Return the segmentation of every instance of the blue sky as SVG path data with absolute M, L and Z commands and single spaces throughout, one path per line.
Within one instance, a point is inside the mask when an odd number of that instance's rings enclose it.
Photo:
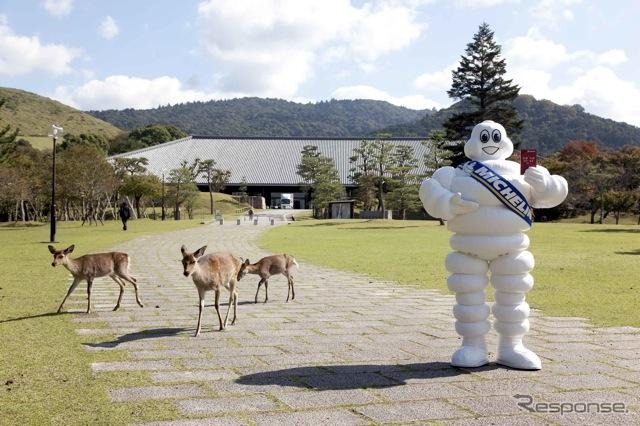
M 636 19 L 640 16 L 640 3 L 636 0 L 601 1 L 597 0 L 223 0 L 180 1 L 158 0 L 101 1 L 97 0 L 0 0 L 0 85 L 37 92 L 81 109 L 146 108 L 194 100 L 225 99 L 242 96 L 278 97 L 301 102 L 361 98 L 379 99 L 413 108 L 441 108 L 453 103 L 445 94 L 451 83 L 451 71 L 481 22 L 489 23 L 502 47 L 509 74 L 525 93 L 564 104 L 582 104 L 588 112 L 640 126 L 640 30 Z

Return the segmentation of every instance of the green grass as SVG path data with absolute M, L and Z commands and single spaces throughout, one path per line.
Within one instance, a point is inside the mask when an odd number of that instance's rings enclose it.
M 80 343 L 98 341 L 104 337 L 79 336 L 74 331 L 77 326 L 68 314 L 54 314 L 68 287 L 68 273 L 64 268 L 51 268 L 51 256 L 47 249 L 49 230 L 48 225 L 21 227 L 10 225 L 0 227 L 0 337 L 0 425 L 34 424 L 125 424 L 135 421 L 162 419 L 176 414 L 173 405 L 165 402 L 146 401 L 142 403 L 111 403 L 105 390 L 113 387 L 138 385 L 152 382 L 147 373 L 102 373 L 95 376 L 90 369 L 91 362 L 125 359 L 121 351 L 86 352 Z M 127 240 L 149 234 L 200 226 L 198 219 L 190 221 L 161 221 L 141 220 L 131 221 L 128 232 L 122 232 L 120 222 L 105 222 L 105 226 L 80 227 L 79 223 L 59 223 L 56 246 L 76 245 L 75 256 L 102 250 Z
M 536 259 L 536 267 L 533 273 L 536 281 L 533 289 L 527 296 L 530 305 L 551 316 L 576 316 L 590 318 L 595 324 L 611 326 L 626 325 L 640 327 L 640 282 L 640 226 L 623 226 L 546 223 L 538 223 L 530 230 L 531 249 Z M 270 251 L 290 253 L 303 260 L 344 270 L 349 270 L 374 276 L 447 292 L 444 258 L 450 250 L 448 240 L 451 234 L 435 222 L 406 221 L 307 221 L 273 229 L 262 236 L 261 245 Z
M 37 149 L 50 148 L 52 139 L 45 137 L 49 133 L 51 124 L 58 124 L 64 128 L 64 132 L 73 134 L 92 133 L 111 138 L 119 134 L 121 130 L 111 124 L 78 110 L 43 96 L 17 89 L 0 87 L 0 98 L 7 101 L 0 110 L 0 126 L 11 125 L 12 129 L 19 128 L 19 137 L 27 137 Z

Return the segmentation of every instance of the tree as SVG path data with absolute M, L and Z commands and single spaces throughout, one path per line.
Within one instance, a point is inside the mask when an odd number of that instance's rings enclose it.
M 452 153 L 452 164 L 457 165 L 464 162 L 463 141 L 467 138 L 473 126 L 485 120 L 492 120 L 498 122 L 504 126 L 511 138 L 517 144 L 517 135 L 522 128 L 523 122 L 518 116 L 517 112 L 512 103 L 517 98 L 520 88 L 509 80 L 502 78 L 506 72 L 506 61 L 500 57 L 501 48 L 494 40 L 494 34 L 487 23 L 482 23 L 472 42 L 468 44 L 465 53 L 461 58 L 458 68 L 452 72 L 452 86 L 447 92 L 451 98 L 463 101 L 460 106 L 460 111 L 453 114 L 444 124 L 448 139 L 461 142 L 446 146 Z
M 94 147 L 105 153 L 109 150 L 109 142 L 106 137 L 101 135 L 80 133 L 80 135 L 76 135 L 68 133 L 64 134 L 62 144 L 61 142 L 60 147 L 63 151 L 74 145 L 78 145 Z
M 248 188 L 247 184 L 248 184 L 247 180 L 245 176 L 243 176 L 240 182 L 240 186 L 239 186 L 238 190 L 241 196 L 246 197 L 248 193 Z
M 178 139 L 188 136 L 185 132 L 175 126 L 156 124 L 150 124 L 133 130 L 127 135 L 119 135 L 111 140 L 110 154 L 121 153 L 143 148 Z
M 385 211 L 385 195 L 387 188 L 387 182 L 390 172 L 394 165 L 394 160 L 392 154 L 394 150 L 394 145 L 388 139 L 390 135 L 385 133 L 377 134 L 375 141 L 362 141 L 360 146 L 354 150 L 354 154 L 350 159 L 351 163 L 356 165 L 351 170 L 354 177 L 358 178 L 358 183 L 365 185 L 360 195 L 361 199 L 368 200 L 372 191 L 374 191 L 378 202 L 378 210 Z
M 452 152 L 446 148 L 449 142 L 446 136 L 446 131 L 442 130 L 433 130 L 429 135 L 428 139 L 422 143 L 429 149 L 424 155 L 423 161 L 426 168 L 426 172 L 424 177 L 431 177 L 436 170 L 440 168 L 451 164 L 451 160 Z M 444 225 L 444 221 L 440 218 L 438 218 L 440 225 Z
M 185 159 L 180 163 L 180 167 L 170 171 L 169 176 L 169 182 L 170 186 L 169 197 L 174 203 L 175 207 L 174 212 L 174 220 L 180 220 L 180 207 L 186 202 L 192 201 L 197 195 L 198 190 L 195 181 L 199 173 L 200 159 L 196 158 L 190 165 Z
M 222 191 L 230 179 L 231 173 L 230 171 L 225 171 L 214 167 L 216 163 L 213 159 L 200 161 L 197 170 L 198 175 L 202 174 L 206 178 L 210 199 L 210 214 L 214 214 L 214 202 L 213 193 Z
M 115 158 L 113 163 L 116 175 L 120 178 L 122 178 L 127 174 L 131 175 L 138 174 L 142 174 L 147 171 L 148 159 L 143 157 L 129 158 L 123 157 Z
M 362 140 L 359 146 L 353 150 L 353 154 L 350 158 L 350 162 L 353 166 L 350 170 L 350 176 L 353 182 L 357 185 L 356 198 L 361 205 L 363 210 L 373 210 L 374 204 L 376 197 L 376 189 L 374 171 L 373 149 L 372 142 L 367 140 Z
M 340 181 L 333 159 L 322 155 L 318 150 L 317 146 L 309 145 L 303 146 L 301 161 L 297 169 L 297 174 L 301 177 L 311 196 L 314 207 L 314 217 L 323 217 L 329 202 L 338 198 L 344 194 L 344 188 Z
M 157 198 L 161 192 L 161 181 L 157 176 L 150 174 L 134 175 L 125 176 L 122 187 L 119 189 L 123 194 L 133 197 L 134 203 L 134 208 L 136 209 L 137 217 L 141 217 L 141 201 L 143 197 L 150 198 Z
M 16 141 L 19 130 L 18 128 L 11 130 L 11 125 L 7 124 L 6 126 L 0 128 L 0 163 L 6 162 L 11 153 L 14 151 Z M 6 99 L 0 99 L 0 109 L 4 104 Z
M 417 210 L 421 205 L 418 194 L 418 187 L 421 176 L 415 172 L 418 165 L 418 161 L 415 157 L 414 151 L 412 147 L 408 145 L 397 145 L 392 155 L 394 163 L 390 171 L 391 175 L 390 185 L 391 189 L 388 196 L 390 206 L 399 213 L 403 220 L 406 219 L 406 214 L 407 210 Z

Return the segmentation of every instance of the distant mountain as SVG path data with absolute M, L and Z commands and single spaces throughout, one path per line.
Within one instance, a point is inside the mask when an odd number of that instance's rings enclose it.
M 640 145 L 640 128 L 628 124 L 607 119 L 585 112 L 581 105 L 562 106 L 547 100 L 537 100 L 531 95 L 520 95 L 514 103 L 519 114 L 524 120 L 524 128 L 518 139 L 522 142 L 521 148 L 537 149 L 544 154 L 555 152 L 562 148 L 568 141 L 581 139 L 597 141 L 604 147 L 618 148 L 626 144 Z M 466 107 L 462 101 L 450 107 L 425 116 L 411 123 L 401 124 L 390 126 L 383 130 L 395 136 L 419 136 L 428 135 L 431 130 L 441 128 L 444 121 L 456 111 Z
M 46 97 L 29 92 L 17 89 L 0 87 L 0 99 L 4 99 L 5 103 L 0 110 L 0 125 L 4 126 L 8 124 L 13 128 L 20 128 L 19 135 L 33 142 L 38 147 L 38 139 L 44 139 L 45 143 L 52 124 L 57 124 L 63 127 L 65 133 L 77 134 L 84 133 L 95 133 L 111 139 L 122 131 L 111 124 L 78 110 Z
M 191 134 L 218 136 L 254 136 L 307 137 L 357 137 L 370 135 L 377 130 L 392 125 L 412 122 L 418 120 L 429 112 L 399 107 L 383 101 L 365 100 L 335 100 L 304 104 L 275 99 L 265 99 L 253 97 L 219 101 L 195 102 L 142 110 L 127 109 L 119 110 L 89 111 L 89 114 L 125 129 L 132 129 L 154 123 L 174 125 Z

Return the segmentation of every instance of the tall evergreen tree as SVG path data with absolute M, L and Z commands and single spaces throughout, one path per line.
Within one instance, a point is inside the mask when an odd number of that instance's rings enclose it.
M 447 93 L 451 98 L 462 101 L 461 111 L 451 116 L 444 124 L 448 139 L 462 141 L 467 139 L 473 126 L 485 120 L 493 120 L 503 125 L 514 142 L 518 145 L 515 137 L 522 128 L 523 122 L 519 117 L 512 103 L 518 95 L 520 87 L 503 77 L 506 72 L 506 60 L 500 57 L 501 48 L 494 40 L 494 34 L 487 23 L 482 23 L 472 42 L 468 44 L 457 69 L 452 72 L 453 81 L 451 88 Z M 451 150 L 453 154 L 451 160 L 454 165 L 462 163 L 465 158 L 463 151 L 464 142 L 449 145 L 447 149 Z
M 314 217 L 319 218 L 324 216 L 330 201 L 340 198 L 344 193 L 344 188 L 341 183 L 333 159 L 322 155 L 318 150 L 317 146 L 310 145 L 306 145 L 301 152 L 301 160 L 296 172 L 302 179 L 303 183 L 311 195 L 312 200 L 314 207 Z

